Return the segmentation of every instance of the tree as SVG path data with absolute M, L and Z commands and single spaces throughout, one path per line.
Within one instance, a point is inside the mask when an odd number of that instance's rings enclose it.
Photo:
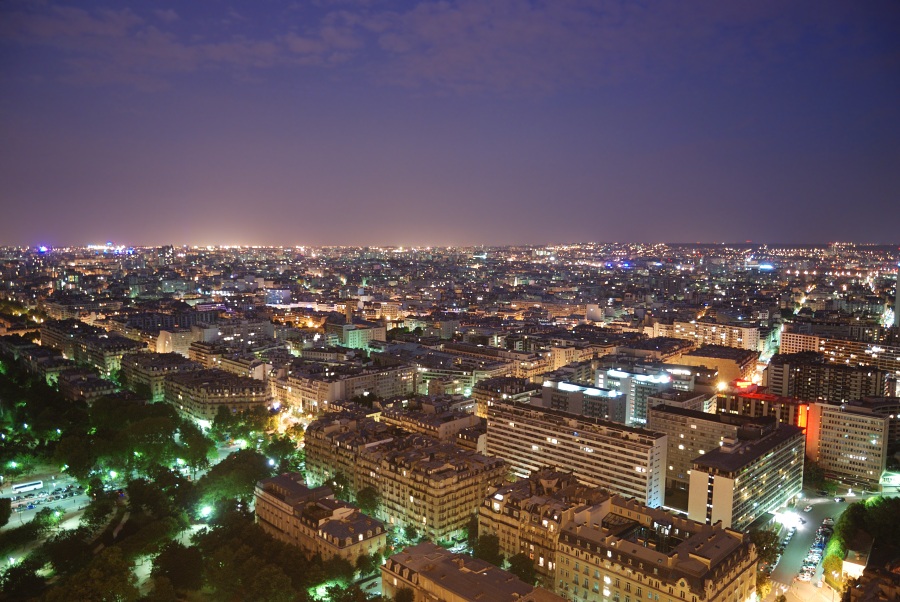
M 376 513 L 380 505 L 380 494 L 376 489 L 370 486 L 362 488 L 357 494 L 356 499 L 356 504 L 363 513 L 374 516 Z
M 88 480 L 90 473 L 95 467 L 97 459 L 95 449 L 87 438 L 76 434 L 63 436 L 57 444 L 54 459 L 61 466 L 67 466 L 67 472 L 79 481 L 84 483 Z
M 156 518 L 161 518 L 172 514 L 172 508 L 169 500 L 163 491 L 154 483 L 152 483 L 146 479 L 135 479 L 128 481 L 126 488 L 128 495 L 128 503 L 130 508 L 135 511 L 142 511 Z
M 339 585 L 334 585 L 326 587 L 326 594 L 328 599 L 332 602 L 366 602 L 369 600 L 367 594 L 357 585 L 355 584 L 349 587 L 343 587 Z
M 524 582 L 530 585 L 535 583 L 537 575 L 533 562 L 528 556 L 523 553 L 519 553 L 509 557 L 509 572 L 515 575 Z
M 774 565 L 781 551 L 781 544 L 779 535 L 774 531 L 766 529 L 758 529 L 750 533 L 751 542 L 756 546 L 758 557 L 761 562 L 770 566 Z
M 101 493 L 88 505 L 83 514 L 81 520 L 82 525 L 93 531 L 106 524 L 110 515 L 115 509 L 115 502 L 112 497 L 107 494 Z
M 266 457 L 257 451 L 249 449 L 244 449 L 231 454 L 224 460 L 212 468 L 197 484 L 201 496 L 205 503 L 213 503 L 220 499 L 248 499 L 252 496 L 256 483 L 270 475 L 270 469 Z
M 487 534 L 487 535 L 480 535 L 473 550 L 473 556 L 499 567 L 503 565 L 503 556 L 500 551 L 499 536 Z
M 8 523 L 12 513 L 11 501 L 10 498 L 0 498 L 0 527 L 4 527 Z
M 297 598 L 297 594 L 294 590 L 290 580 L 281 568 L 273 564 L 266 564 L 258 570 L 246 571 L 243 590 L 244 594 L 242 599 L 248 602 L 294 602 Z
M 467 522 L 466 527 L 466 536 L 469 549 L 474 549 L 478 538 L 478 517 L 477 513 L 473 513 Z
M 267 457 L 275 461 L 277 469 L 280 473 L 297 470 L 299 467 L 299 460 L 298 447 L 294 440 L 286 434 L 281 436 L 273 436 L 263 445 L 263 451 Z
M 394 598 L 394 602 L 414 602 L 415 598 L 414 590 L 404 587 L 397 590 Z
M 62 573 L 68 573 L 83 568 L 92 557 L 92 547 L 86 542 L 87 532 L 82 528 L 69 531 L 64 531 L 46 541 L 42 547 L 42 551 L 53 566 L 56 571 Z
M 826 555 L 822 562 L 823 574 L 826 580 L 840 586 L 840 579 L 833 579 L 833 575 L 836 574 L 840 576 L 843 572 L 843 558 L 833 555 Z
M 344 501 L 350 501 L 350 482 L 346 475 L 342 472 L 338 471 L 332 479 L 327 483 L 331 488 L 334 494 L 335 498 Z
M 33 518 L 32 522 L 36 527 L 39 534 L 46 533 L 56 526 L 58 525 L 60 518 L 64 512 L 56 508 L 45 506 L 38 511 Z
M 142 599 L 145 602 L 177 602 L 178 598 L 177 592 L 170 581 L 164 577 L 157 577 L 153 579 L 153 587 L 150 593 Z
M 75 599 L 84 602 L 104 602 L 108 600 L 115 600 L 121 602 L 130 602 L 138 600 L 139 594 L 131 564 L 124 559 L 121 550 L 114 546 L 105 549 L 84 568 L 65 581 L 48 592 L 45 598 L 45 602 L 68 602 Z
M 379 568 L 372 555 L 364 554 L 360 554 L 356 562 L 356 568 L 362 577 L 373 573 Z
M 757 574 L 756 585 L 757 599 L 762 600 L 766 598 L 771 593 L 773 585 L 768 574 L 764 572 L 758 572 Z
M 409 542 L 414 542 L 418 539 L 419 535 L 418 531 L 414 525 L 409 524 L 404 527 L 403 532 L 405 539 Z
M 355 568 L 350 561 L 339 556 L 335 556 L 324 563 L 325 571 L 329 578 L 336 580 L 346 585 L 352 582 L 355 572 Z
M 22 563 L 11 566 L 4 572 L 0 578 L 0 592 L 3 592 L 9 600 L 30 600 L 35 594 L 35 592 L 40 592 L 45 587 L 45 580 L 37 574 L 37 570 L 41 568 L 33 563 L 24 560 Z
M 216 450 L 215 444 L 211 439 L 204 435 L 202 431 L 192 423 L 187 421 L 183 421 L 179 429 L 182 446 L 177 451 L 191 469 L 194 476 L 198 470 L 209 468 L 211 458 L 215 456 Z
M 187 547 L 176 541 L 173 541 L 166 545 L 154 561 L 152 572 L 153 576 L 167 579 L 176 590 L 199 590 L 202 585 L 202 577 L 203 557 L 199 549 L 195 547 Z

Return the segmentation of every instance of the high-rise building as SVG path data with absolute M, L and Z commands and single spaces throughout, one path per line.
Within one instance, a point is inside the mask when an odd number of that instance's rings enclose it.
M 875 413 L 871 408 L 857 405 L 819 402 L 811 405 L 807 430 L 807 456 L 814 461 L 831 477 L 851 485 L 873 490 L 879 490 L 881 478 L 886 466 L 889 432 L 889 418 Z
M 773 512 L 802 491 L 805 442 L 803 432 L 800 428 L 785 424 L 773 423 L 759 429 L 758 438 L 741 440 L 727 439 L 718 447 L 694 459 L 690 476 L 688 511 L 690 519 L 709 524 L 721 523 L 725 527 L 744 530 L 766 513 Z
M 625 424 L 627 409 L 627 397 L 621 390 L 600 389 L 595 387 L 588 387 L 568 382 L 559 382 L 548 380 L 543 382 L 543 388 L 540 397 L 532 398 L 532 403 L 537 406 L 560 410 L 572 414 L 616 422 Z
M 661 367 L 632 364 L 626 365 L 621 363 L 611 366 L 604 362 L 597 371 L 597 378 L 596 383 L 598 388 L 617 392 L 624 396 L 626 404 L 624 423 L 630 426 L 641 426 L 646 424 L 647 420 L 648 398 L 671 387 L 673 379 L 671 375 Z
M 488 407 L 487 453 L 507 460 L 516 476 L 524 478 L 544 468 L 553 468 L 573 472 L 578 479 L 592 486 L 603 486 L 615 493 L 633 497 L 651 506 L 663 505 L 664 499 L 664 468 L 666 464 L 666 439 L 664 434 L 607 421 L 589 418 L 547 408 L 542 408 L 501 399 Z
M 476 383 L 473 389 L 473 394 L 476 404 L 476 415 L 481 418 L 488 418 L 488 408 L 500 400 L 527 401 L 533 396 L 541 394 L 542 386 L 526 379 L 525 378 L 511 377 L 501 377 L 489 378 Z
M 810 402 L 790 397 L 783 397 L 771 394 L 764 389 L 755 385 L 748 385 L 744 387 L 728 388 L 719 395 L 717 401 L 717 410 L 721 412 L 753 417 L 774 416 L 779 422 L 806 428 Z
M 805 351 L 791 354 L 777 354 L 773 356 L 765 371 L 765 386 L 770 393 L 786 397 L 792 397 L 810 401 L 836 401 L 845 402 L 867 396 L 880 396 L 885 394 L 887 383 L 887 372 L 874 367 L 833 363 L 828 361 L 823 354 L 813 351 Z
M 805 351 L 815 351 L 821 353 L 831 363 L 853 366 L 868 366 L 879 369 L 894 375 L 900 375 L 900 346 L 856 340 L 829 338 L 786 331 L 781 334 L 781 353 L 787 354 Z
M 651 408 L 649 426 L 652 430 L 667 434 L 667 457 L 666 488 L 687 490 L 690 482 L 690 475 L 694 459 L 722 446 L 726 440 L 736 440 L 757 437 L 760 425 L 764 428 L 775 423 L 775 417 L 753 417 L 722 413 L 714 414 L 671 406 L 662 405 Z

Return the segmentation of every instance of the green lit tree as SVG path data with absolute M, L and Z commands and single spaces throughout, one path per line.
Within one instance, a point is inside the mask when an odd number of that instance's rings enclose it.
M 533 562 L 528 556 L 523 553 L 519 553 L 510 557 L 508 561 L 509 565 L 508 570 L 524 582 L 532 585 L 536 582 L 537 574 Z

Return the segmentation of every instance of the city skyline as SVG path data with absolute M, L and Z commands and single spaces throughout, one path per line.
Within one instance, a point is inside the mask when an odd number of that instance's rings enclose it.
M 449 246 L 570 243 L 581 241 L 746 241 L 762 243 L 897 242 L 890 218 L 900 180 L 900 60 L 900 8 L 890 2 L 794 4 L 765 2 L 743 5 L 661 3 L 645 6 L 614 2 L 345 2 L 191 5 L 157 2 L 5 2 L 0 9 L 0 127 L 3 131 L 0 244 L 68 246 L 113 240 L 132 245 L 176 244 Z

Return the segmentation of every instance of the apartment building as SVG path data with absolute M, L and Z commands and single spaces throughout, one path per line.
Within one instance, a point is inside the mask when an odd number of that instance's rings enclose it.
M 511 574 L 484 561 L 462 554 L 453 553 L 430 542 L 424 542 L 408 548 L 390 557 L 382 567 L 382 595 L 393 600 L 402 589 L 412 590 L 414 602 L 426 602 L 438 600 L 461 602 L 562 602 L 562 598 L 542 588 L 527 584 Z
M 872 408 L 858 405 L 819 402 L 810 405 L 807 433 L 807 457 L 816 462 L 829 476 L 842 482 L 872 490 L 879 490 L 881 478 L 886 466 L 889 435 L 889 418 L 874 412 Z
M 717 394 L 713 393 L 692 391 L 683 391 L 672 388 L 664 390 L 648 397 L 647 402 L 648 406 L 648 410 L 660 405 L 667 405 L 700 412 L 713 413 L 717 412 Z
M 749 380 L 754 374 L 759 356 L 759 352 L 753 349 L 730 347 L 722 345 L 705 344 L 698 348 L 682 355 L 679 364 L 710 367 L 718 370 L 720 381 L 729 382 L 739 379 Z
M 206 369 L 196 371 L 182 372 L 169 375 L 165 380 L 164 389 L 164 400 L 175 407 L 181 415 L 194 420 L 203 428 L 209 428 L 220 408 L 235 412 L 270 405 L 271 399 L 268 388 L 265 383 L 250 378 L 238 376 L 216 369 Z
M 824 355 L 815 351 L 805 351 L 791 354 L 777 354 L 773 356 L 765 371 L 765 385 L 770 392 L 779 395 L 813 401 L 823 401 L 846 402 L 868 396 L 881 396 L 885 394 L 888 384 L 888 374 L 882 370 L 868 366 L 841 364 L 828 361 Z
M 691 341 L 696 345 L 721 345 L 755 351 L 759 350 L 760 336 L 759 327 L 755 325 L 737 326 L 704 321 L 676 321 L 671 324 L 655 323 L 652 328 L 648 328 L 648 334 L 654 337 L 671 337 L 685 339 Z
M 602 389 L 595 387 L 588 387 L 569 382 L 559 382 L 548 380 L 543 383 L 541 397 L 532 398 L 531 403 L 536 406 L 554 409 L 573 414 L 625 424 L 628 408 L 627 396 L 621 391 L 616 389 Z
M 602 488 L 592 487 L 580 483 L 573 474 L 548 469 L 539 471 L 514 483 L 490 488 L 478 512 L 478 536 L 493 535 L 498 536 L 501 552 L 506 558 L 522 553 L 531 559 L 541 584 L 552 589 L 554 585 L 557 543 L 562 526 L 572 520 L 573 513 L 582 506 L 594 504 L 607 497 Z
M 722 413 L 714 414 L 672 406 L 662 405 L 650 409 L 649 429 L 667 434 L 667 460 L 666 483 L 667 489 L 687 490 L 690 482 L 690 475 L 694 459 L 722 446 L 726 440 L 736 440 L 753 436 L 759 425 L 771 425 L 775 423 L 775 417 L 753 417 Z M 745 427 L 751 429 L 749 435 L 742 432 Z
M 182 372 L 196 371 L 202 369 L 201 365 L 188 359 L 178 353 L 138 353 L 126 355 L 122 359 L 121 368 L 123 385 L 133 390 L 144 389 L 150 397 L 150 402 L 163 402 L 165 395 L 165 378 L 169 375 Z
M 347 400 L 357 396 L 372 395 L 381 399 L 410 395 L 414 392 L 415 382 L 415 368 L 407 365 L 376 367 L 367 367 L 359 364 L 345 363 L 336 364 L 313 362 L 297 359 L 277 376 L 272 386 L 280 389 L 287 404 L 304 413 L 318 413 L 326 410 L 329 402 Z
M 412 527 L 432 541 L 447 541 L 464 537 L 467 524 L 482 502 L 489 487 L 504 481 L 508 474 L 508 467 L 503 460 L 463 449 L 452 443 L 444 443 L 419 435 L 409 435 L 382 444 L 362 449 L 357 459 L 354 483 L 358 490 L 370 486 L 380 493 L 381 504 L 379 515 L 387 524 L 403 528 Z
M 300 548 L 308 558 L 318 555 L 326 562 L 337 556 L 353 563 L 362 555 L 370 555 L 381 552 L 387 546 L 387 533 L 382 523 L 362 513 L 352 505 L 334 498 L 332 490 L 328 487 L 306 488 L 302 473 L 289 473 L 258 481 L 255 490 L 255 520 L 263 530 L 276 539 Z
M 786 331 L 781 334 L 781 342 L 780 353 L 785 354 L 791 354 L 806 351 L 813 351 L 823 354 L 826 360 L 831 363 L 853 366 L 867 366 L 882 370 L 893 375 L 900 375 L 900 346 L 883 344 L 871 342 L 823 337 Z
M 369 418 L 347 413 L 314 421 L 305 431 L 307 472 L 311 483 L 318 484 L 326 483 L 340 471 L 347 477 L 354 492 L 370 486 L 380 493 L 381 503 L 378 517 L 391 526 L 412 527 L 434 541 L 445 540 L 460 536 L 483 499 L 488 487 L 505 480 L 509 469 L 501 459 L 487 456 L 421 435 L 410 435 Z
M 658 600 L 696 602 L 742 602 L 755 599 L 757 555 L 748 535 L 728 528 L 719 523 L 711 525 L 689 519 L 658 509 L 650 508 L 636 501 L 613 496 L 600 504 L 575 514 L 574 520 L 563 527 L 559 538 L 556 571 L 556 592 L 567 600 L 593 602 Z
M 306 456 L 306 469 L 309 482 L 313 484 L 325 484 L 339 472 L 351 480 L 356 472 L 356 461 L 362 449 L 384 443 L 404 434 L 398 429 L 366 417 L 361 413 L 347 411 L 329 414 L 309 424 L 305 432 L 304 440 Z
M 663 434 L 607 421 L 580 416 L 548 408 L 542 408 L 501 399 L 488 406 L 487 453 L 508 461 L 515 476 L 526 478 L 531 474 L 545 468 L 554 468 L 573 472 L 578 479 L 592 486 L 603 486 L 616 493 L 634 497 L 651 506 L 660 506 L 664 501 L 664 480 L 666 460 L 666 438 Z
M 802 491 L 805 439 L 802 429 L 786 424 L 770 423 L 752 426 L 757 429 L 756 438 L 727 439 L 718 447 L 694 459 L 691 470 L 689 485 L 688 514 L 691 519 L 712 525 L 721 521 L 723 526 L 743 531 L 760 517 L 781 507 Z M 744 432 L 749 429 L 751 425 L 745 425 Z
M 483 420 L 471 413 L 456 411 L 442 411 L 432 412 L 420 410 L 411 410 L 395 407 L 382 409 L 380 421 L 388 425 L 397 427 L 409 433 L 418 433 L 442 441 L 452 441 L 460 431 L 479 425 Z
M 488 408 L 501 400 L 507 400 L 527 402 L 531 397 L 541 394 L 542 386 L 529 380 L 515 377 L 497 377 L 483 380 L 477 383 L 472 390 L 476 405 L 475 414 L 481 418 L 488 418 Z
M 448 342 L 442 344 L 441 349 L 444 351 L 477 358 L 493 359 L 510 363 L 512 367 L 511 375 L 519 378 L 530 379 L 540 376 L 551 369 L 549 354 L 545 356 L 538 353 L 531 353 L 465 343 L 452 343 Z
M 719 412 L 734 414 L 753 417 L 774 416 L 779 422 L 806 428 L 810 403 L 799 399 L 770 394 L 764 388 L 753 385 L 742 387 L 728 388 L 717 397 L 717 407 Z

